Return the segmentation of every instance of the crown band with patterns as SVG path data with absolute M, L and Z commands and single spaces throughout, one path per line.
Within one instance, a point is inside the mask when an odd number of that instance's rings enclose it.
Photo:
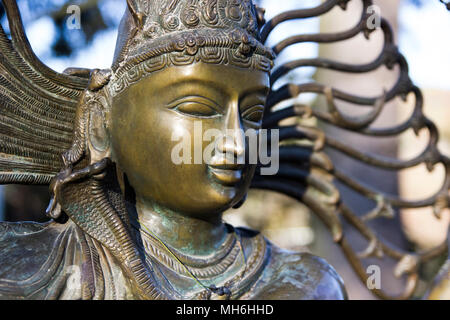
M 115 73 L 114 77 L 117 81 L 112 90 L 113 94 L 120 93 L 123 88 L 133 83 L 134 80 L 170 65 L 185 65 L 200 61 L 215 64 L 229 64 L 244 68 L 259 69 L 267 72 L 271 70 L 274 57 L 272 50 L 261 43 L 258 30 L 261 23 L 258 19 L 257 12 L 251 1 L 239 0 L 207 0 L 203 1 L 128 1 L 128 9 L 122 20 L 112 69 Z

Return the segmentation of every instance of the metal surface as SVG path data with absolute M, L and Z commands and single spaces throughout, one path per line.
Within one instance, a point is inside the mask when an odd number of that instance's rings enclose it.
M 449 173 L 450 163 L 437 149 L 438 133 L 436 127 L 422 113 L 422 94 L 409 78 L 406 61 L 396 48 L 388 22 L 382 20 L 385 45 L 379 57 L 367 65 L 349 65 L 324 59 L 300 59 L 277 67 L 270 73 L 274 56 L 294 44 L 305 42 L 339 42 L 362 33 L 369 38 L 367 7 L 373 2 L 364 0 L 361 21 L 351 30 L 334 34 L 299 35 L 282 41 L 271 49 L 263 46 L 270 33 L 285 21 L 320 16 L 339 6 L 344 10 L 349 0 L 328 0 L 315 8 L 283 13 L 264 24 L 262 9 L 255 9 L 248 0 L 213 0 L 127 1 L 128 7 L 120 28 L 115 59 L 111 70 L 67 70 L 64 75 L 51 71 L 35 57 L 25 37 L 15 1 L 3 0 L 10 26 L 12 42 L 1 29 L 0 40 L 1 52 L 0 183 L 50 184 L 53 197 L 46 213 L 56 221 L 46 225 L 0 223 L 0 296 L 9 298 L 132 299 L 250 299 L 254 298 L 289 299 L 342 299 L 346 297 L 341 279 L 325 261 L 311 255 L 282 251 L 253 231 L 235 229 L 222 223 L 222 212 L 240 203 L 250 187 L 282 192 L 303 202 L 324 221 L 363 281 L 367 278 L 360 260 L 367 257 L 387 255 L 399 261 L 397 272 L 409 276 L 402 300 L 411 297 L 417 285 L 420 264 L 442 254 L 447 245 L 423 254 L 409 253 L 394 249 L 380 240 L 366 224 L 368 220 L 392 214 L 394 208 L 435 207 L 437 213 L 448 206 Z M 261 176 L 261 165 L 235 166 L 222 156 L 220 162 L 210 164 L 174 165 L 170 158 L 173 147 L 172 133 L 178 130 L 193 134 L 195 121 L 201 121 L 204 130 L 215 129 L 224 132 L 228 129 L 262 128 L 279 130 L 282 144 L 280 151 L 280 170 L 276 176 Z M 372 166 L 398 171 L 424 163 L 430 170 L 441 164 L 446 168 L 445 182 L 439 192 L 425 200 L 408 201 L 373 190 L 339 171 L 323 151 L 326 146 Z M 429 132 L 429 143 L 422 155 L 407 161 L 386 159 L 362 152 L 327 135 L 318 127 L 280 125 L 281 120 L 293 118 L 313 118 L 346 130 L 374 137 L 395 136 L 409 129 Z M 310 66 L 354 73 L 365 73 L 383 66 L 400 69 L 398 82 L 381 97 L 364 97 L 340 91 L 317 83 L 289 84 L 273 90 L 275 82 L 292 70 Z M 388 101 L 409 95 L 416 97 L 415 113 L 406 122 L 393 128 L 377 129 L 370 128 Z M 377 207 L 361 219 L 341 200 L 336 180 L 377 203 Z M 279 103 L 306 93 L 324 94 L 328 102 L 328 111 L 320 111 L 304 105 L 295 105 L 279 110 L 275 108 Z M 345 240 L 341 219 L 345 220 L 368 240 L 368 249 L 358 255 Z M 345 115 L 335 104 L 335 100 L 372 107 L 372 111 L 361 117 Z M 246 148 L 246 141 L 235 136 L 231 145 L 218 151 L 221 156 L 230 151 L 237 160 Z M 386 292 L 374 290 L 382 298 L 393 298 Z M 250 118 L 246 110 L 257 108 Z

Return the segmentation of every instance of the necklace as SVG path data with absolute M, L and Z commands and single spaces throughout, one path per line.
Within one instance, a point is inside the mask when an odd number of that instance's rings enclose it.
M 181 254 L 174 254 L 175 250 L 170 248 L 154 233 L 138 220 L 143 232 L 147 239 L 154 243 L 148 244 L 146 241 L 144 251 L 147 257 L 150 251 L 161 262 L 172 269 L 174 271 L 188 276 L 206 291 L 199 294 L 199 297 L 210 298 L 215 295 L 220 299 L 229 299 L 232 295 L 231 289 L 233 285 L 243 278 L 247 270 L 247 261 L 241 240 L 233 229 L 232 233 L 235 237 L 229 236 L 219 250 L 219 254 L 215 254 L 214 257 L 210 257 L 206 259 L 206 263 L 202 263 L 197 259 L 192 259 L 194 266 L 188 267 L 179 256 L 183 256 L 184 260 L 189 260 L 188 256 Z M 222 286 L 211 285 L 207 286 L 201 282 L 199 278 L 209 278 L 216 275 L 221 274 L 231 266 L 235 261 L 238 255 L 241 256 L 244 266 L 241 272 L 235 277 Z M 135 229 L 139 232 L 140 228 L 132 224 Z M 201 269 L 201 265 L 206 266 Z M 230 240 L 233 240 L 229 246 Z M 219 259 L 215 258 L 219 255 Z M 217 262 L 215 266 L 213 262 Z M 206 268 L 211 265 L 212 267 Z

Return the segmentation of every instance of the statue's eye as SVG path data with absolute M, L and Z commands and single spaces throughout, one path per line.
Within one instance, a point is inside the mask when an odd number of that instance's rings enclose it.
M 254 125 L 260 125 L 263 117 L 264 111 L 264 106 L 262 105 L 257 105 L 246 109 L 246 110 L 242 112 L 242 118 L 248 122 L 249 122 Z
M 176 101 L 170 104 L 169 108 L 178 112 L 189 116 L 210 118 L 215 117 L 222 115 L 222 113 L 219 106 L 212 101 L 206 98 L 200 97 L 188 97 Z

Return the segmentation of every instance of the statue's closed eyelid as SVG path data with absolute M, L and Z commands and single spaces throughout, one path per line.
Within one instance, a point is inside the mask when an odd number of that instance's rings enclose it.
M 188 97 L 183 97 L 172 102 L 167 105 L 168 108 L 177 112 L 191 116 L 198 117 L 215 117 L 223 115 L 223 109 L 217 103 L 212 100 L 205 97 L 199 96 L 186 96 Z
M 261 121 L 264 113 L 264 105 L 260 104 L 256 104 L 258 105 L 251 106 L 242 111 L 241 116 L 243 119 L 248 121 L 257 123 Z
M 260 94 L 256 93 L 257 94 L 246 95 L 240 102 L 240 109 L 241 117 L 245 120 L 256 123 L 259 123 L 262 119 L 264 113 L 265 107 L 266 96 L 261 93 Z

